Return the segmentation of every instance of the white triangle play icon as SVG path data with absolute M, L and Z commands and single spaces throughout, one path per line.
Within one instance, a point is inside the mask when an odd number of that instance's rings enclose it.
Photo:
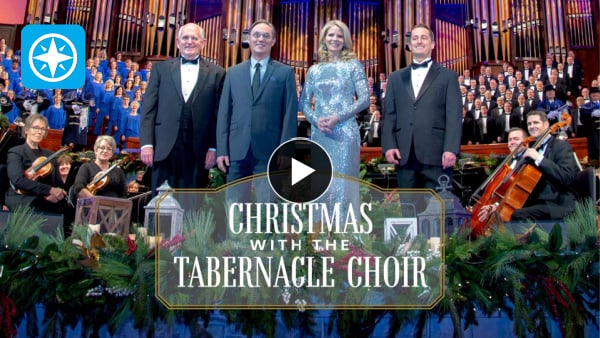
M 306 177 L 312 174 L 312 173 L 316 171 L 312 168 L 293 158 L 292 157 L 291 180 L 291 185 L 293 186 L 297 183 L 302 180 Z

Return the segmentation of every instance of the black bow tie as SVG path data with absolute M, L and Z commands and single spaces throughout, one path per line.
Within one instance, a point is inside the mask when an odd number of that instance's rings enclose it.
M 431 61 L 431 59 L 428 60 L 424 62 L 420 63 L 418 63 L 412 62 L 411 67 L 414 70 L 421 68 L 427 68 L 429 64 Z
M 182 57 L 181 59 L 181 63 L 184 64 L 188 64 L 186 63 L 193 64 L 198 64 L 199 58 L 191 59 L 192 60 L 186 59 Z

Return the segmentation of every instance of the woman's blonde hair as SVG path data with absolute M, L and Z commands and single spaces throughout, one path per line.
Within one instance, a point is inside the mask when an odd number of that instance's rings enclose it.
M 331 20 L 326 23 L 321 30 L 319 37 L 319 46 L 318 50 L 319 62 L 327 62 L 332 61 L 331 59 L 325 43 L 325 40 L 328 30 L 333 27 L 338 27 L 342 31 L 344 39 L 344 44 L 341 51 L 340 56 L 340 60 L 346 61 L 351 60 L 356 58 L 356 55 L 353 51 L 353 45 L 351 35 L 349 30 L 346 24 L 339 20 Z
M 97 137 L 97 138 L 94 145 L 94 151 L 98 150 L 102 141 L 106 141 L 111 147 L 113 150 L 113 152 L 116 148 L 116 142 L 112 136 L 106 135 L 101 135 Z

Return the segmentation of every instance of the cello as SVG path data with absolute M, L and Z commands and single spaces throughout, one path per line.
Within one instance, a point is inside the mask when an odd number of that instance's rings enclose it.
M 522 147 L 526 147 L 535 140 L 533 137 L 529 136 L 507 157 L 481 186 L 476 191 L 471 197 L 470 201 L 475 201 L 475 204 L 469 209 L 474 217 L 471 220 L 472 231 L 473 235 L 478 236 L 485 233 L 496 220 L 498 215 L 502 221 L 506 222 L 510 221 L 513 212 L 517 209 L 522 208 L 530 194 L 537 184 L 542 175 L 540 171 L 533 165 L 525 163 L 526 159 L 521 158 L 512 169 L 509 164 L 521 150 L 523 151 Z M 561 115 L 561 121 L 554 124 L 538 138 L 531 148 L 538 149 L 545 144 L 545 140 L 552 134 L 571 123 L 571 117 L 567 112 Z M 493 204 L 497 204 L 498 206 L 496 213 L 491 215 L 487 220 L 481 221 L 477 217 L 484 207 Z M 478 193 L 483 189 L 483 193 L 480 197 Z

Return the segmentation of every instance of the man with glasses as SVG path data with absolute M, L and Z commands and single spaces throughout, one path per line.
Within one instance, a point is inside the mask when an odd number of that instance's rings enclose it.
M 225 74 L 224 69 L 199 56 L 206 43 L 203 29 L 195 23 L 189 23 L 180 28 L 176 41 L 181 57 L 164 61 L 154 65 L 145 95 L 140 121 L 141 160 L 147 165 L 152 166 L 152 187 L 153 191 L 166 180 L 172 188 L 206 188 L 208 181 L 208 170 L 215 165 L 215 131 L 219 99 Z
M 217 129 L 217 164 L 220 170 L 227 173 L 227 180 L 231 181 L 254 174 L 266 172 L 269 158 L 278 145 L 296 136 L 298 105 L 294 72 L 292 68 L 270 58 L 271 49 L 276 42 L 276 32 L 272 23 L 264 20 L 257 20 L 250 28 L 249 42 L 251 53 L 250 59 L 229 69 L 227 73 L 219 106 Z

